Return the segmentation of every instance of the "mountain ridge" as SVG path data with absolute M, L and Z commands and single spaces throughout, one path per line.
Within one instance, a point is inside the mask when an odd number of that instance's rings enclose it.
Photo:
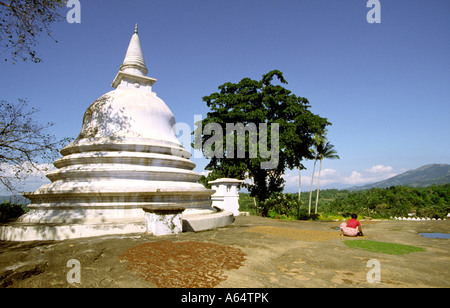
M 450 183 L 450 164 L 428 164 L 413 170 L 409 170 L 405 172 L 392 177 L 385 180 L 361 186 L 355 186 L 347 189 L 352 191 L 361 190 L 367 190 L 373 188 L 385 188 L 389 187 L 394 186 L 406 185 L 414 187 L 426 187 L 435 184 L 437 185 Z

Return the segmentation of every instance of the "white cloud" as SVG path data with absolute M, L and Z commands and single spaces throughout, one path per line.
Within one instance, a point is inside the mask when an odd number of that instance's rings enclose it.
M 362 185 L 376 182 L 390 178 L 398 174 L 392 166 L 376 165 L 369 168 L 361 170 L 354 170 L 349 174 L 344 174 L 335 169 L 322 169 L 320 177 L 320 185 L 321 189 L 332 188 L 339 188 L 339 189 Z M 298 170 L 288 171 L 284 176 L 285 182 L 285 191 L 293 192 L 298 191 Z M 309 190 L 311 186 L 311 170 L 302 170 L 302 191 Z M 317 185 L 317 180 L 318 170 L 316 169 L 314 181 L 313 185 L 313 189 L 316 189 Z
M 342 179 L 345 184 L 350 184 L 355 185 L 363 183 L 367 181 L 368 180 L 364 178 L 362 174 L 356 171 L 353 171 L 350 176 L 346 177 L 345 177 Z
M 21 166 L 20 165 L 20 169 L 27 170 L 27 174 L 31 176 L 45 176 L 46 173 L 50 171 L 55 170 L 55 167 L 51 164 L 38 164 L 34 166 L 37 168 L 33 168 L 32 164 L 29 162 L 23 162 Z M 0 169 L 2 176 L 14 176 L 19 169 L 17 166 L 8 164 L 6 163 L 0 163 Z
M 339 175 L 339 172 L 337 170 L 333 169 L 325 169 L 321 171 L 321 177 L 325 177 L 323 178 L 330 177 L 334 177 Z
M 393 168 L 391 166 L 377 165 L 365 170 L 366 172 L 373 173 L 388 173 L 392 172 Z
M 211 171 L 201 171 L 199 174 L 204 176 L 207 177 Z
M 389 166 L 379 165 L 375 165 L 370 168 L 366 169 L 361 173 L 354 170 L 349 177 L 344 178 L 345 183 L 357 185 L 367 184 L 376 182 L 384 180 L 393 177 L 399 173 L 393 171 L 393 167 Z
M 340 175 L 338 171 L 334 169 L 328 169 L 330 168 L 321 170 L 320 177 L 320 187 L 325 187 L 340 182 Z M 285 191 L 298 191 L 299 179 L 298 170 L 294 170 L 286 173 L 282 176 L 285 180 Z M 311 183 L 311 179 L 312 173 L 306 173 L 306 170 L 302 170 L 301 177 L 302 190 L 306 190 L 310 188 Z M 315 189 L 317 182 L 318 170 L 316 170 L 313 185 L 313 189 Z
M 12 185 L 16 190 L 21 191 L 33 191 L 45 184 L 51 183 L 45 176 L 47 173 L 57 169 L 51 164 L 39 164 L 35 166 L 39 169 L 38 170 L 31 168 L 31 164 L 28 162 L 24 162 L 21 167 L 29 171 L 21 175 L 22 180 L 17 180 L 15 176 L 18 169 L 17 166 L 12 165 L 4 163 L 1 163 L 0 166 L 1 176 L 9 178 Z M 0 195 L 8 195 L 12 193 L 4 187 L 0 185 Z

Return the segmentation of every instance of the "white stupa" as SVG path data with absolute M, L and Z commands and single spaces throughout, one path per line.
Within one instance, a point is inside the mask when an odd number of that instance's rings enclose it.
M 189 160 L 191 155 L 178 141 L 174 130 L 175 118 L 168 106 L 151 89 L 156 80 L 145 76 L 148 72 L 143 55 L 136 26 L 135 32 L 132 36 L 124 61 L 112 84 L 113 90 L 103 95 L 88 107 L 84 115 L 82 128 L 78 137 L 60 152 L 64 156 L 53 163 L 57 169 L 46 176 L 52 181 L 33 192 L 24 195 L 31 200 L 30 211 L 21 217 L 15 224 L 0 227 L 0 240 L 54 240 L 112 234 L 146 232 L 143 207 L 184 207 L 183 218 L 183 229 L 198 231 L 227 225 L 233 222 L 232 213 L 218 212 L 211 206 L 211 195 L 215 192 L 196 182 L 201 175 L 193 171 L 195 164 Z

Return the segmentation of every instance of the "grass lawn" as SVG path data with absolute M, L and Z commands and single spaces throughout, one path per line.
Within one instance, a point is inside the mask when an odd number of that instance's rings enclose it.
M 382 242 L 367 240 L 347 240 L 343 242 L 347 246 L 351 248 L 360 248 L 368 251 L 385 253 L 386 254 L 397 254 L 395 255 L 407 254 L 413 252 L 423 252 L 427 251 L 423 248 L 414 246 L 407 245 Z

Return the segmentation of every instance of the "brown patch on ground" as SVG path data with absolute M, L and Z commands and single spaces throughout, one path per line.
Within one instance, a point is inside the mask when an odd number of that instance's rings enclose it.
M 279 237 L 283 237 L 294 240 L 298 240 L 307 242 L 314 241 L 320 242 L 339 237 L 340 234 L 336 232 L 325 231 L 313 230 L 302 230 L 291 228 L 280 227 L 266 226 L 256 226 L 248 229 L 247 232 L 252 232 L 266 235 Z
M 245 259 L 244 254 L 240 249 L 218 244 L 192 241 L 186 242 L 179 242 L 164 241 L 158 242 L 145 243 L 130 249 L 118 258 L 121 260 L 129 262 L 128 266 L 130 270 L 137 274 L 154 283 L 159 287 L 168 288 L 210 288 L 215 286 L 227 278 L 225 271 L 233 269 L 238 269 L 243 263 Z

